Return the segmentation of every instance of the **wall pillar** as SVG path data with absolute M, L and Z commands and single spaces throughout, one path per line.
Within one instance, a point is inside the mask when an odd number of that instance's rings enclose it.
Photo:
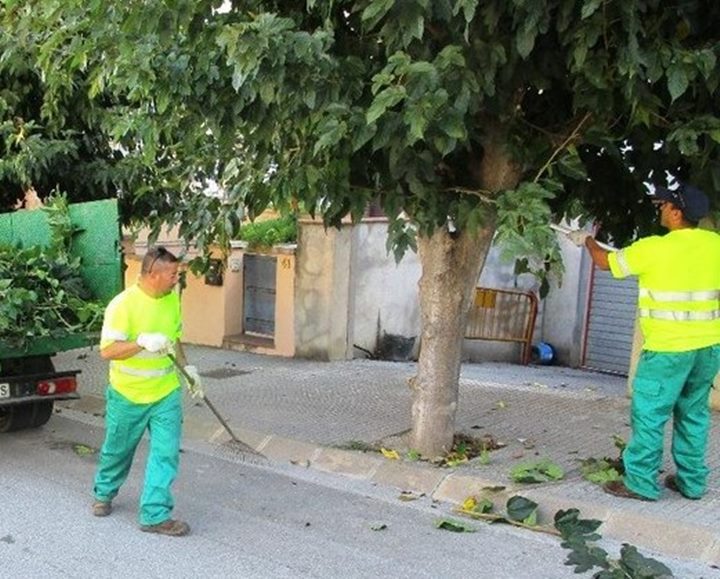
M 295 297 L 295 354 L 300 357 L 324 360 L 348 359 L 352 357 L 352 349 L 348 337 L 350 298 L 350 276 L 352 241 L 351 227 L 331 228 L 326 229 L 323 222 L 302 218 L 299 222 L 298 247 L 296 256 Z

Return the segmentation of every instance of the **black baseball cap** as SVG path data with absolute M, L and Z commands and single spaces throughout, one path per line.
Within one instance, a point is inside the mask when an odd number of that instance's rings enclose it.
M 671 190 L 661 186 L 656 186 L 654 196 L 652 197 L 653 201 L 667 201 L 672 203 L 676 208 L 680 209 L 686 219 L 692 222 L 697 222 L 708 214 L 710 209 L 710 205 L 708 197 L 699 189 L 691 185 L 681 184 L 678 188 Z

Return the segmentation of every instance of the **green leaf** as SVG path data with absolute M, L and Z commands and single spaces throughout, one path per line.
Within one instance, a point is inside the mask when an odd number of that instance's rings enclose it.
M 697 66 L 704 78 L 707 80 L 716 72 L 717 58 L 714 51 L 710 49 L 706 49 L 699 52 L 697 56 Z
M 458 115 L 449 115 L 443 118 L 442 129 L 446 135 L 453 139 L 460 140 L 466 139 L 467 135 L 466 128 L 461 117 Z
M 670 93 L 672 101 L 674 101 L 685 93 L 689 85 L 689 77 L 687 71 L 683 65 L 672 65 L 667 72 L 668 89 Z
M 635 577 L 645 579 L 667 577 L 673 577 L 672 571 L 666 566 L 660 562 L 654 559 L 646 557 L 639 553 L 636 547 L 628 544 L 624 543 L 621 549 L 620 565 L 627 572 L 630 577 Z
M 524 60 L 528 57 L 534 47 L 536 36 L 536 31 L 524 27 L 518 34 L 516 38 L 516 46 L 519 54 Z
M 470 23 L 474 19 L 479 0 L 457 0 L 453 8 L 452 12 L 453 16 L 457 16 L 462 9 L 464 16 L 466 23 Z
M 79 456 L 88 456 L 96 453 L 97 451 L 96 449 L 82 444 L 77 444 L 73 445 L 74 452 Z
M 488 450 L 484 448 L 481 452 L 478 460 L 481 465 L 486 465 L 490 463 L 490 454 Z
M 625 449 L 627 447 L 627 443 L 625 439 L 621 436 L 613 433 L 612 437 L 614 446 L 622 453 Z
M 414 449 L 410 449 L 406 454 L 405 458 L 409 461 L 416 461 L 420 460 L 421 456 L 419 452 L 418 451 Z
M 570 509 L 566 510 L 561 510 L 556 513 L 554 517 L 554 525 L 564 538 L 575 536 L 580 536 L 584 537 L 588 540 L 597 540 L 601 537 L 595 533 L 602 523 L 601 521 L 593 519 L 580 519 L 578 509 Z
M 440 135 L 433 138 L 433 144 L 436 149 L 440 154 L 441 156 L 445 156 L 449 154 L 456 148 L 457 144 L 457 140 L 455 139 Z
M 562 468 L 547 459 L 543 459 L 532 463 L 526 463 L 517 465 L 511 469 L 510 474 L 511 478 L 516 482 L 529 483 L 536 483 L 545 482 L 553 480 L 561 480 L 564 476 L 564 472 Z
M 479 513 L 484 514 L 492 512 L 494 508 L 494 505 L 492 501 L 486 498 L 484 498 L 476 504 L 472 511 Z
M 422 14 L 416 14 L 411 19 L 406 17 L 404 20 L 402 28 L 403 40 L 403 46 L 407 46 L 415 39 L 421 40 L 423 36 L 425 20 Z
M 338 122 L 338 119 L 331 118 L 324 122 L 323 122 L 319 129 L 322 133 L 321 137 L 316 142 L 313 151 L 313 155 L 316 156 L 321 151 L 332 148 L 335 145 L 345 136 L 347 127 L 344 122 Z
M 537 521 L 537 514 L 538 504 L 531 500 L 521 496 L 517 495 L 508 499 L 506 507 L 508 518 L 514 521 L 521 522 L 530 525 L 535 525 Z
M 581 11 L 581 19 L 585 20 L 594 14 L 599 8 L 603 3 L 604 0 L 584 0 Z
M 394 4 L 394 0 L 372 0 L 363 11 L 361 17 L 362 21 L 366 23 L 369 28 L 373 28 L 390 10 Z
M 557 163 L 558 168 L 561 173 L 567 177 L 574 180 L 582 180 L 587 179 L 587 171 L 584 164 L 579 155 L 575 147 L 569 147 L 566 151 L 560 158 Z
M 381 117 L 386 111 L 399 103 L 405 98 L 406 94 L 405 88 L 401 86 L 389 86 L 377 94 L 374 99 L 366 114 L 366 120 L 367 124 L 373 123 Z

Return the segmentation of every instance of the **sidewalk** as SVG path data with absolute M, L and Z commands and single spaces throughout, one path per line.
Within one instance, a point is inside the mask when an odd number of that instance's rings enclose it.
M 406 380 L 415 373 L 415 364 L 358 360 L 328 363 L 271 357 L 203 347 L 187 347 L 188 358 L 198 367 L 204 379 L 205 392 L 232 427 L 236 435 L 272 460 L 361 478 L 457 504 L 469 496 L 489 493 L 483 487 L 505 486 L 491 497 L 499 510 L 513 494 L 521 494 L 540 504 L 540 523 L 550 523 L 556 510 L 577 507 L 583 517 L 605 521 L 598 531 L 605 537 L 633 544 L 640 548 L 720 566 L 720 474 L 720 430 L 718 416 L 714 414 L 709 456 L 711 472 L 709 493 L 700 501 L 690 501 L 666 490 L 660 501 L 653 503 L 618 499 L 580 477 L 579 460 L 590 457 L 618 456 L 611 435 L 629 438 L 629 409 L 625 378 L 559 367 L 528 367 L 506 364 L 465 364 L 462 369 L 456 431 L 475 436 L 490 435 L 507 446 L 491 453 L 489 464 L 481 465 L 478 460 L 453 468 L 440 468 L 421 462 L 387 460 L 378 453 L 343 450 L 351 446 L 378 445 L 399 450 L 408 447 L 404 437 L 410 429 L 411 392 Z M 57 355 L 55 362 L 57 369 L 81 369 L 81 400 L 62 403 L 63 408 L 102 415 L 106 368 L 96 351 L 78 350 Z M 186 395 L 185 439 L 221 443 L 230 439 L 208 409 Z M 547 458 L 566 469 L 564 480 L 538 485 L 512 483 L 508 473 L 515 464 Z M 666 472 L 672 472 L 667 442 Z

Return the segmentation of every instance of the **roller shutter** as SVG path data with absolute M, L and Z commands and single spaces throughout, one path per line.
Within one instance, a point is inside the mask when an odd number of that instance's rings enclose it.
M 595 268 L 590 291 L 589 310 L 587 314 L 586 337 L 583 367 L 627 375 L 629 370 L 637 303 L 638 286 L 636 277 L 617 279 L 613 278 L 610 272 Z

